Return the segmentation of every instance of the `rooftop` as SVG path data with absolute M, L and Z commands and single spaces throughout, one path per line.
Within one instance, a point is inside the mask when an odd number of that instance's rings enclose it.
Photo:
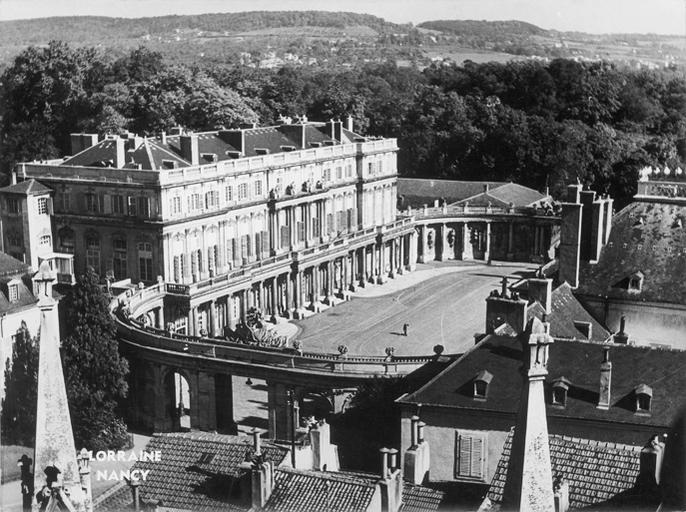
M 30 179 L 15 184 L 0 188 L 0 193 L 6 193 L 23 195 L 27 196 L 34 195 L 42 195 L 52 193 L 52 190 L 34 179 Z
M 639 495 L 636 485 L 640 470 L 641 447 L 556 435 L 549 435 L 550 454 L 554 480 L 562 477 L 569 485 L 569 505 L 572 510 L 611 504 L 618 505 Z M 502 500 L 512 445 L 513 429 L 508 436 L 498 465 L 487 494 L 488 499 L 494 504 L 499 504 Z
M 612 364 L 612 379 L 611 402 L 608 410 L 596 409 L 599 393 L 599 370 L 605 344 L 563 340 L 556 340 L 551 347 L 546 380 L 546 403 L 548 418 L 568 418 L 635 425 L 648 425 L 666 429 L 671 424 L 678 410 L 683 403 L 682 390 L 686 388 L 686 352 L 673 350 L 661 350 L 629 345 L 610 345 L 610 360 Z M 433 379 L 418 390 L 398 400 L 398 403 L 430 405 L 460 409 L 491 411 L 512 416 L 513 422 L 519 408 L 522 380 L 520 371 L 523 357 L 521 342 L 517 338 L 499 335 L 489 335 Z M 652 387 L 653 394 L 650 413 L 635 413 L 635 389 L 640 383 Z M 551 405 L 551 384 L 560 377 L 564 377 L 571 382 L 565 407 Z M 473 399 L 473 378 L 484 369 L 494 375 L 485 399 Z
M 444 200 L 449 204 L 461 204 L 469 200 L 469 205 L 480 206 L 485 206 L 489 203 L 494 206 L 508 206 L 513 203 L 515 207 L 532 206 L 535 202 L 545 201 L 549 196 L 524 186 L 507 182 L 444 180 L 409 178 L 398 178 L 398 194 L 404 201 L 404 206 L 421 207 L 425 204 L 432 206 L 435 200 Z
M 597 264 L 581 263 L 578 293 L 639 301 L 664 302 L 682 304 L 686 303 L 686 221 L 686 204 L 640 201 L 629 205 L 614 216 L 608 242 L 602 250 Z

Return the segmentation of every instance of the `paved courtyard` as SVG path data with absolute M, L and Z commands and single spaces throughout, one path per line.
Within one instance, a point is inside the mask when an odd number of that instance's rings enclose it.
M 459 261 L 418 265 L 416 271 L 396 278 L 383 285 L 366 288 L 355 294 L 351 301 L 338 304 L 316 315 L 294 322 L 300 328 L 295 338 L 302 341 L 304 350 L 336 353 L 340 344 L 348 345 L 350 355 L 384 355 L 386 347 L 395 347 L 395 355 L 416 355 L 431 354 L 433 345 L 443 344 L 446 353 L 460 353 L 474 344 L 474 333 L 484 332 L 486 299 L 492 289 L 499 289 L 502 276 L 518 276 L 527 271 L 535 269 L 535 265 L 507 264 L 497 265 L 464 264 Z M 401 335 L 404 322 L 410 324 L 407 337 Z

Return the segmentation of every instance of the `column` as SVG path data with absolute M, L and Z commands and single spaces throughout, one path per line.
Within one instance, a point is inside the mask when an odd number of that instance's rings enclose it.
M 441 261 L 446 261 L 449 257 L 449 247 L 447 234 L 448 230 L 448 225 L 444 223 L 440 225 L 440 242 L 441 246 L 439 255 Z M 438 239 L 436 242 L 438 243 Z
M 382 239 L 382 241 L 379 245 L 378 270 L 377 284 L 383 284 L 386 280 L 387 276 L 386 271 L 386 257 L 385 259 L 386 252 L 385 247 L 386 243 Z
M 197 306 L 193 306 L 190 310 L 189 323 L 189 335 L 194 336 L 198 336 L 198 328 L 197 321 L 198 315 Z
M 287 318 L 291 318 L 291 312 L 293 301 L 293 285 L 291 277 L 291 272 L 288 272 L 285 277 L 286 295 L 285 314 Z
M 410 235 L 403 235 L 399 241 L 399 258 L 398 273 L 402 275 L 405 271 L 405 263 L 407 248 L 406 249 L 407 241 Z
M 355 291 L 358 283 L 357 282 L 357 250 L 353 250 L 350 254 L 351 259 L 350 264 L 350 283 L 349 287 L 350 291 Z
M 162 307 L 157 308 L 157 315 L 156 313 L 157 321 L 157 327 L 160 329 L 164 330 L 165 328 L 164 310 L 164 306 L 160 306 Z
M 272 280 L 270 289 L 271 297 L 271 320 L 276 323 L 276 318 L 278 314 L 277 295 L 278 290 L 278 286 L 277 277 L 275 276 Z
M 233 435 L 237 435 L 237 426 L 234 421 L 233 410 L 233 394 L 232 379 L 231 375 L 217 374 L 214 378 L 216 403 L 215 401 L 216 417 L 216 429 L 218 433 Z
M 485 241 L 485 245 L 484 260 L 490 263 L 491 234 L 491 224 L 490 222 L 486 222 Z
M 428 233 L 428 225 L 420 225 L 419 228 L 420 232 L 421 248 L 418 255 L 418 262 L 425 263 L 430 260 L 428 257 L 428 241 L 427 237 Z
M 410 236 L 409 241 L 410 246 L 409 249 L 409 260 L 408 269 L 413 272 L 416 268 L 416 266 L 418 255 L 418 246 L 417 248 L 418 240 L 418 236 L 416 230 L 413 230 Z
M 248 296 L 249 294 L 247 289 L 244 289 L 239 292 L 240 300 L 240 314 L 242 323 L 246 323 L 247 319 L 248 303 Z
M 349 258 L 349 254 L 346 254 L 342 259 L 342 274 L 343 276 L 341 284 L 341 288 L 340 292 L 345 299 L 346 292 L 347 292 L 349 288 L 349 276 L 350 274 L 349 269 L 350 263 Z
M 265 281 L 261 281 L 257 283 L 258 289 L 259 304 L 259 308 L 262 313 L 265 317 L 268 313 L 267 308 L 265 303 L 264 282 Z
M 532 256 L 536 258 L 537 256 L 538 258 L 539 235 L 539 231 L 538 226 L 534 225 L 533 230 L 534 228 L 534 243 L 532 252 Z
M 304 318 L 303 281 L 303 271 L 299 269 L 295 276 L 295 311 L 294 318 Z
M 208 330 L 210 338 L 216 336 L 216 300 L 212 299 L 209 304 L 209 326 Z
M 396 260 L 397 251 L 396 247 L 397 239 L 393 238 L 390 242 L 389 247 L 389 256 L 390 268 L 388 276 L 391 278 L 395 277 L 397 271 Z
M 234 299 L 232 294 L 228 294 L 226 298 L 226 326 L 233 330 L 235 327 L 234 309 L 233 311 L 234 303 Z
M 190 256 L 188 248 L 188 229 L 186 229 L 185 232 L 183 244 L 183 254 L 180 256 L 183 260 L 183 271 L 181 281 L 183 283 L 189 283 L 190 281 L 191 265 Z
M 363 246 L 361 249 L 361 275 L 360 284 L 363 288 L 367 282 L 367 275 L 369 271 L 367 261 L 367 247 Z
M 514 259 L 514 247 L 513 243 L 514 235 L 514 222 L 510 221 L 508 225 L 508 231 L 507 254 L 507 259 L 511 261 Z
M 332 300 L 333 292 L 332 288 L 333 284 L 332 265 L 331 261 L 326 262 L 326 282 L 325 289 L 326 287 L 325 298 L 325 302 L 330 305 L 332 305 Z
M 473 249 L 471 243 L 470 230 L 467 222 L 463 223 L 462 236 L 462 260 L 473 260 Z
M 373 284 L 376 280 L 376 273 L 378 265 L 377 264 L 377 257 L 376 244 L 371 244 L 371 260 L 370 277 L 369 281 Z

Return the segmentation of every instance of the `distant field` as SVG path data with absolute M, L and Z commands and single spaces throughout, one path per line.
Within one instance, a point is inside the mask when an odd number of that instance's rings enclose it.
M 331 38 L 354 37 L 377 37 L 378 33 L 372 28 L 365 26 L 351 26 L 343 28 L 309 26 L 307 27 L 288 27 L 268 28 L 242 32 L 231 33 L 230 36 L 255 37 L 268 37 L 272 36 L 289 37 L 324 37 Z
M 471 49 L 448 49 L 442 50 L 436 50 L 432 49 L 426 51 L 426 55 L 430 58 L 448 58 L 460 64 L 468 60 L 478 63 L 493 62 L 498 62 L 502 63 L 512 61 L 517 61 L 526 60 L 528 57 L 499 52 L 479 51 L 475 51 Z

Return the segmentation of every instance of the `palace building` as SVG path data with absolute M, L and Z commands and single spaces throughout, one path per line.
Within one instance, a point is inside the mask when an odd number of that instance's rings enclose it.
M 162 327 L 173 321 L 175 330 L 192 334 L 220 334 L 224 326 L 234 326 L 252 306 L 270 315 L 298 316 L 321 301 L 331 304 L 359 284 L 383 281 L 387 276 L 411 267 L 414 230 L 408 219 L 396 220 L 396 140 L 360 137 L 352 131 L 351 122 L 314 123 L 301 119 L 276 126 L 195 133 L 162 134 L 152 139 L 132 135 L 99 137 L 88 134 L 72 134 L 73 155 L 64 159 L 20 164 L 17 171 L 20 183 L 2 191 L 5 195 L 33 178 L 53 192 L 45 198 L 47 211 L 53 212 L 54 249 L 61 255 L 74 255 L 73 269 L 80 274 L 89 266 L 112 282 L 129 278 L 135 283 L 152 284 L 160 278 L 166 283 L 177 284 L 176 295 L 194 298 L 179 307 L 159 308 L 155 322 Z

